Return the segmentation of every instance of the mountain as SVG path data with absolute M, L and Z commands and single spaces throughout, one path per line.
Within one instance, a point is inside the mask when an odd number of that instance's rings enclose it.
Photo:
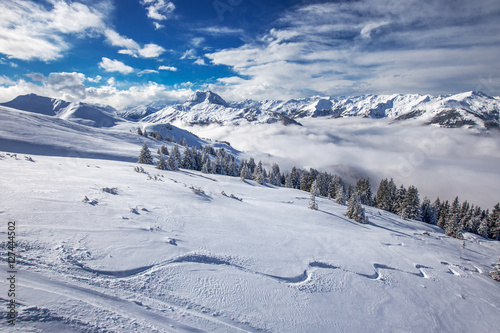
M 250 107 L 232 107 L 227 103 L 218 95 L 210 91 L 202 92 L 197 91 L 184 103 L 169 106 L 142 119 L 143 122 L 158 123 L 168 123 L 176 121 L 180 121 L 192 125 L 205 125 L 213 123 L 224 125 L 238 125 L 250 123 L 281 123 L 285 125 L 300 125 L 298 122 L 279 112 Z
M 417 120 L 424 124 L 445 127 L 472 127 L 484 129 L 500 128 L 499 114 L 500 110 L 500 99 L 494 98 L 479 92 L 469 92 L 453 95 L 432 96 L 415 94 L 371 95 L 335 98 L 331 97 L 314 97 L 284 101 L 276 100 L 255 101 L 247 100 L 229 103 L 213 92 L 195 92 L 185 103 L 169 106 L 147 116 L 143 120 L 147 122 L 164 122 L 181 121 L 191 125 L 195 124 L 202 125 L 213 123 L 224 125 L 239 125 L 247 123 L 270 123 L 281 122 L 285 124 L 299 124 L 301 118 L 318 117 L 331 117 L 335 118 L 358 117 L 378 119 L 387 118 L 397 121 L 410 120 Z
M 89 126 L 96 127 L 112 127 L 123 120 L 116 114 L 116 110 L 109 106 L 94 104 L 81 103 L 81 102 L 72 103 L 62 100 L 32 94 L 18 96 L 10 102 L 2 103 L 0 105 L 16 109 L 44 115 L 52 116 Z

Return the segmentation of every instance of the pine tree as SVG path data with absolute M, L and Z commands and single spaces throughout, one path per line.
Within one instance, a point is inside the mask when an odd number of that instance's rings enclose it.
M 481 215 L 481 220 L 480 224 L 478 228 L 478 235 L 488 238 L 489 232 L 489 214 L 487 211 L 483 211 Z
M 462 230 L 461 228 L 459 215 L 458 213 L 454 215 L 453 215 L 451 219 L 448 222 L 445 232 L 447 236 L 453 237 L 459 239 L 463 239 Z
M 290 174 L 287 174 L 285 178 L 285 187 L 287 188 L 291 188 L 293 187 L 291 178 Z
M 437 225 L 442 229 L 444 230 L 446 228 L 447 220 L 450 208 L 448 201 L 445 201 L 441 206 L 440 213 L 439 213 Z
M 156 168 L 162 170 L 169 170 L 168 165 L 165 160 L 162 154 L 160 154 L 162 153 L 158 154 L 158 159 Z
M 500 260 L 495 266 L 494 270 L 491 273 L 490 271 L 490 276 L 495 280 L 499 282 L 500 282 Z
M 311 186 L 310 195 L 309 209 L 314 210 L 318 210 L 318 205 L 315 198 L 318 194 L 318 190 L 317 181 L 315 180 L 312 184 Z
M 371 206 L 372 204 L 372 195 L 371 186 L 367 177 L 367 179 L 361 178 L 362 179 L 358 179 L 357 184 L 356 182 L 355 192 L 357 192 L 362 204 Z
M 427 197 L 424 197 L 420 208 L 421 212 L 421 220 L 426 223 L 432 224 L 436 224 L 437 222 L 437 213 L 430 201 Z
M 160 149 L 161 154 L 166 155 L 164 156 L 168 156 L 169 154 L 169 153 L 168 149 L 166 145 L 162 145 Z
M 402 185 L 397 189 L 395 196 L 395 199 L 393 203 L 393 209 L 392 209 L 394 213 L 400 215 L 402 214 L 403 202 L 405 198 L 407 189 Z
M 240 179 L 243 181 L 246 181 L 244 180 L 249 179 L 249 169 L 245 162 L 245 164 L 241 169 L 240 175 Z
M 404 219 L 408 219 L 421 220 L 420 203 L 418 192 L 415 186 L 410 186 L 407 191 L 404 198 L 403 202 L 400 207 L 401 211 L 401 217 Z
M 306 171 L 303 171 L 300 177 L 300 190 L 308 192 L 310 189 L 308 186 L 308 175 Z
M 491 228 L 489 231 L 490 234 L 492 239 L 495 239 L 500 240 L 500 203 L 497 203 L 494 207 L 494 208 L 490 215 L 490 222 Z
M 178 170 L 178 164 L 177 159 L 176 159 L 174 154 L 172 154 L 168 156 L 167 161 L 168 166 L 169 170 Z
M 347 217 L 356 221 L 360 223 L 368 223 L 368 220 L 365 214 L 365 211 L 361 204 L 360 197 L 356 194 L 358 193 L 353 193 L 350 198 L 346 212 L 346 217 Z
M 335 196 L 335 202 L 340 205 L 345 205 L 346 202 L 344 186 L 342 184 L 338 184 L 340 185 L 337 185 Z
M 137 163 L 146 164 L 153 164 L 153 158 L 149 149 L 146 143 L 144 143 L 141 150 L 139 158 Z
M 141 128 L 138 128 L 137 130 L 137 134 L 141 136 L 143 136 L 143 132 L 142 132 Z

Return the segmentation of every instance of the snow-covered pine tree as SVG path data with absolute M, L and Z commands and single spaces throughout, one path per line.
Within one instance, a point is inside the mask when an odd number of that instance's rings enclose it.
M 249 170 L 247 165 L 246 163 L 242 166 L 240 174 L 240 178 L 242 181 L 246 181 L 244 180 L 249 179 Z
M 402 213 L 403 203 L 406 195 L 406 191 L 407 191 L 403 184 L 397 190 L 396 192 L 395 199 L 393 203 L 393 212 L 396 214 L 401 215 Z
M 420 208 L 421 212 L 421 220 L 426 223 L 433 224 L 435 225 L 437 222 L 437 216 L 436 211 L 427 197 L 424 197 Z
M 372 204 L 372 195 L 371 186 L 369 180 L 369 178 L 365 179 L 363 178 L 359 178 L 356 184 L 355 190 L 358 194 L 362 204 L 371 206 Z
M 137 163 L 146 164 L 153 164 L 153 158 L 149 149 L 146 143 L 144 143 L 141 150 L 138 161 Z
M 407 219 L 420 220 L 421 218 L 420 205 L 420 201 L 417 188 L 414 186 L 410 186 L 406 192 L 402 205 L 400 206 L 401 212 L 401 219 Z
M 500 203 L 497 203 L 491 213 L 489 218 L 490 220 L 490 228 L 489 232 L 492 239 L 500 240 Z
M 347 217 L 356 221 L 360 223 L 368 223 L 368 219 L 365 214 L 365 211 L 361 204 L 359 197 L 356 192 L 351 195 L 351 196 L 349 200 L 348 205 L 346 212 L 346 217 Z
M 285 187 L 287 188 L 291 188 L 293 187 L 291 178 L 290 174 L 287 173 L 285 179 Z
M 442 229 L 444 230 L 445 229 L 447 224 L 450 207 L 448 200 L 446 200 L 441 206 L 440 213 L 439 213 L 437 225 Z
M 318 194 L 318 189 L 317 182 L 318 181 L 314 180 L 311 186 L 310 195 L 309 209 L 314 210 L 318 210 L 318 205 L 316 201 L 316 197 Z
M 141 136 L 143 136 L 143 132 L 140 127 L 139 129 L 138 127 L 137 132 L 137 134 Z
M 177 164 L 178 166 L 182 160 L 182 157 L 177 144 L 175 144 L 173 148 L 172 154 Z
M 499 282 L 500 282 L 500 258 L 499 261 L 495 266 L 493 271 L 491 273 L 490 271 L 490 276 L 495 280 Z
M 338 184 L 336 187 L 335 198 L 335 202 L 340 205 L 345 205 L 346 201 L 346 194 L 344 188 L 345 187 L 341 184 Z
M 164 156 L 160 153 L 159 155 L 158 153 L 158 158 L 156 168 L 160 170 L 169 170 L 167 162 L 165 160 Z
M 489 232 L 489 212 L 487 211 L 483 211 L 481 214 L 481 220 L 480 224 L 478 228 L 478 235 L 488 238 Z
M 308 186 L 308 173 L 304 170 L 303 170 L 300 177 L 300 190 L 308 192 L 310 189 Z
M 169 154 L 169 153 L 168 149 L 166 145 L 162 145 L 160 149 L 161 154 L 166 155 L 164 156 L 168 156 Z
M 170 154 L 168 157 L 166 162 L 167 162 L 169 170 L 178 170 L 178 164 L 177 159 L 176 159 L 174 154 Z
M 459 239 L 463 239 L 462 231 L 460 223 L 459 213 L 454 214 L 448 222 L 448 223 L 446 227 L 445 234 L 448 236 L 453 237 Z

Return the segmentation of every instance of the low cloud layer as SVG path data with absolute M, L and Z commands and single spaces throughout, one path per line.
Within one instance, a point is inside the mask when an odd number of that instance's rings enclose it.
M 427 196 L 434 200 L 437 196 L 451 200 L 457 195 L 463 200 L 468 200 L 485 208 L 491 208 L 495 203 L 500 201 L 500 175 L 497 170 L 500 163 L 500 136 L 497 132 L 486 135 L 473 134 L 470 130 L 454 129 L 445 129 L 427 126 L 401 124 L 390 124 L 388 120 L 354 119 L 301 119 L 305 127 L 274 125 L 254 125 L 234 127 L 221 127 L 217 126 L 195 127 L 194 132 L 202 136 L 231 142 L 235 148 L 250 152 L 262 152 L 270 155 L 261 154 L 257 157 L 269 162 L 276 161 L 284 168 L 288 169 L 293 165 L 304 167 L 312 167 L 333 172 L 350 172 L 356 176 L 363 175 L 369 176 L 376 187 L 381 178 L 393 178 L 398 184 L 415 185 L 419 188 L 421 197 Z

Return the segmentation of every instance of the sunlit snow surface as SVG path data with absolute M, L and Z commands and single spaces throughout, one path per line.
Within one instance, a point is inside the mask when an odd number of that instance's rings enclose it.
M 362 225 L 344 218 L 345 208 L 323 198 L 318 199 L 319 211 L 308 210 L 309 194 L 301 191 L 242 182 L 238 179 L 187 171 L 161 171 L 146 165 L 144 170 L 159 180 L 148 179 L 148 174 L 134 172 L 135 163 L 107 160 L 61 157 L 32 156 L 35 162 L 27 161 L 24 155 L 13 156 L 0 152 L 1 200 L 0 216 L 3 221 L 17 221 L 17 236 L 19 317 L 14 331 L 25 332 L 182 332 L 199 331 L 339 332 L 394 331 L 428 332 L 495 332 L 500 324 L 500 285 L 486 275 L 500 255 L 500 243 L 467 233 L 465 249 L 461 241 L 447 237 L 436 227 L 413 221 L 403 221 L 390 213 L 367 207 L 370 224 Z M 116 195 L 102 191 L 103 187 L 117 188 Z M 6 294 L 7 282 L 2 278 L 0 288 Z M 205 194 L 195 194 L 190 187 L 199 187 Z M 3 261 L 0 266 L 5 276 L 6 266 Z M 82 202 L 86 195 L 93 203 Z M 231 199 L 230 193 L 243 200 Z
M 43 115 L 0 108 L 0 212 L 2 245 L 7 243 L 7 221 L 16 221 L 17 263 L 16 301 L 19 305 L 16 327 L 8 327 L 6 318 L 0 319 L 0 331 L 11 332 L 360 332 L 496 332 L 500 324 L 500 284 L 487 276 L 500 256 L 500 242 L 486 240 L 476 235 L 466 234 L 465 249 L 460 240 L 449 238 L 437 227 L 413 221 L 403 221 L 393 214 L 366 207 L 370 223 L 363 226 L 344 217 L 346 208 L 324 198 L 318 198 L 319 211 L 308 210 L 309 194 L 302 191 L 258 185 L 254 182 L 184 170 L 174 172 L 143 165 L 145 173 L 133 171 L 142 142 L 148 142 L 154 154 L 161 143 L 137 135 L 135 131 L 140 124 L 124 123 L 111 128 L 94 128 Z M 0 299 L 3 311 L 7 308 L 7 263 L 3 255 L 0 265 Z M 165 134 L 185 136 L 194 145 L 209 143 L 179 129 L 165 129 Z M 150 124 L 152 130 L 159 130 L 156 124 Z

